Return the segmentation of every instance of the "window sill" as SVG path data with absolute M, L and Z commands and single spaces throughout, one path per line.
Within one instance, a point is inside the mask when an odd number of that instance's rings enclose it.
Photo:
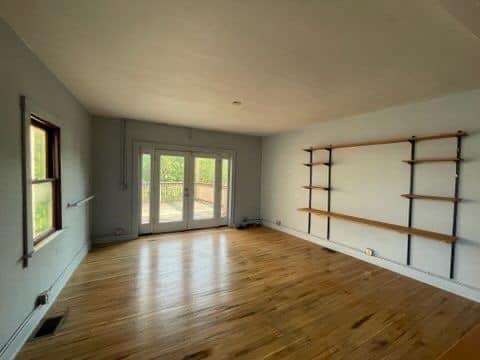
M 44 247 L 49 243 L 64 233 L 67 230 L 64 228 L 59 230 L 58 230 L 49 235 L 37 244 L 33 246 L 33 251 L 34 253 L 38 251 Z

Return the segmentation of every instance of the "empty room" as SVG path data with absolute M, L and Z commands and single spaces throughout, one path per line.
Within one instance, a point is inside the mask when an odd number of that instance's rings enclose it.
M 0 343 L 0 360 L 32 359 L 480 359 L 480 0 L 20 0 L 0 0 Z

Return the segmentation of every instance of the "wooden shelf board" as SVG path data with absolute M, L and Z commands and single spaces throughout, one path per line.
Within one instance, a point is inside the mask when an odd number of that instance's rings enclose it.
M 429 200 L 442 201 L 453 202 L 457 202 L 462 201 L 460 200 L 462 199 L 453 197 L 437 196 L 428 195 L 412 194 L 402 194 L 401 196 L 406 198 L 413 199 Z
M 452 162 L 463 161 L 463 159 L 462 158 L 452 157 L 445 157 L 443 158 L 421 158 L 413 160 L 402 160 L 403 162 L 411 164 L 423 163 L 434 162 Z
M 429 135 L 393 138 L 382 140 L 376 140 L 360 142 L 340 144 L 334 145 L 322 145 L 312 146 L 303 150 L 308 152 L 312 151 L 321 150 L 325 150 L 354 147 L 375 145 L 379 145 L 400 143 L 412 141 L 422 141 L 442 139 L 451 138 L 468 135 L 463 131 L 459 130 L 459 131 L 452 133 L 444 133 Z
M 308 163 L 303 163 L 304 166 L 310 166 L 323 165 L 327 166 L 331 165 L 331 163 L 323 161 L 318 161 L 314 162 Z
M 325 216 L 342 219 L 353 222 L 367 225 L 391 230 L 399 232 L 404 234 L 408 234 L 441 241 L 449 243 L 453 243 L 457 237 L 440 233 L 393 224 L 362 218 L 339 213 L 331 212 L 326 211 L 312 208 L 300 208 L 299 211 L 306 212 L 321 216 Z
M 323 190 L 327 191 L 330 190 L 328 187 L 320 186 L 311 185 L 313 186 L 303 186 L 302 188 L 306 189 L 319 190 Z

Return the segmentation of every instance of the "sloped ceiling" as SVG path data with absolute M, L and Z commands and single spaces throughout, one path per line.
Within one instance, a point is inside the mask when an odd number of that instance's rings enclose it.
M 242 0 L 172 1 L 144 0 L 0 0 L 0 15 L 92 114 L 121 117 L 195 127 L 258 134 L 267 134 L 328 120 L 480 87 L 480 40 L 476 33 L 480 11 L 479 0 L 318 0 Z M 242 106 L 231 105 L 234 100 L 242 101 Z

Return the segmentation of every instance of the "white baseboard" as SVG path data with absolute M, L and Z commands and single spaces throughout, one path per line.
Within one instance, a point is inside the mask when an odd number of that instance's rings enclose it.
M 94 244 L 105 244 L 118 242 L 132 240 L 139 238 L 137 234 L 124 234 L 122 235 L 117 235 L 119 236 L 114 235 L 110 235 L 98 237 L 94 238 L 93 243 Z
M 49 298 L 48 304 L 39 307 L 30 313 L 28 317 L 24 321 L 17 329 L 4 346 L 0 354 L 0 360 L 8 360 L 13 359 L 23 346 L 56 299 L 59 294 L 73 273 L 89 251 L 89 244 L 86 244 L 79 249 L 70 263 L 60 275 L 50 289 L 48 294 Z
M 272 222 L 264 220 L 262 225 L 280 231 L 325 247 L 387 269 L 400 274 L 414 279 L 477 302 L 480 302 L 480 290 L 468 286 L 446 278 L 405 265 L 394 262 L 387 259 L 366 255 L 361 251 L 342 244 L 324 239 L 290 228 L 281 225 L 277 225 Z

